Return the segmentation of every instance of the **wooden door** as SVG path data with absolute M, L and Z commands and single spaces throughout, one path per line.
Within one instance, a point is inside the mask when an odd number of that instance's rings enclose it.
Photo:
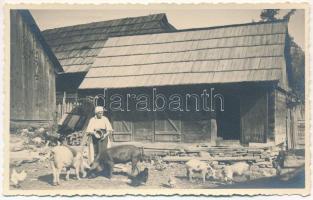
M 181 138 L 181 121 L 178 117 L 179 114 L 174 112 L 175 113 L 161 112 L 156 112 L 154 116 L 155 116 L 155 134 L 154 138 L 155 142 L 180 142 Z

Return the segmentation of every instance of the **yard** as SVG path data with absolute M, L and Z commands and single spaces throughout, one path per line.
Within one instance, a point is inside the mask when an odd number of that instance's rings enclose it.
M 195 177 L 191 183 L 186 176 L 186 171 L 185 164 L 180 162 L 174 162 L 164 163 L 163 167 L 157 167 L 155 162 L 143 162 L 138 165 L 141 170 L 146 166 L 149 170 L 149 177 L 147 183 L 138 187 L 142 189 L 157 189 L 168 188 L 168 181 L 170 177 L 175 183 L 173 188 L 180 189 L 195 189 L 218 188 L 248 188 L 291 187 L 300 187 L 304 186 L 304 171 L 300 169 L 291 175 L 273 176 L 269 177 L 255 176 L 249 180 L 244 176 L 235 176 L 233 184 L 226 183 L 221 180 L 214 180 L 210 179 L 203 183 L 200 174 L 195 174 Z M 48 160 L 38 153 L 45 147 L 40 148 L 42 149 L 29 148 L 33 150 L 24 150 L 11 153 L 10 163 L 12 171 L 13 167 L 19 172 L 25 170 L 27 174 L 26 179 L 20 183 L 20 187 L 18 188 L 10 185 L 11 189 L 36 190 L 53 190 L 66 189 L 70 190 L 87 189 L 130 189 L 135 187 L 131 186 L 127 174 L 123 173 L 115 172 L 111 180 L 103 176 L 99 176 L 93 179 L 83 178 L 85 179 L 77 180 L 72 170 L 69 182 L 65 180 L 65 170 L 61 176 L 61 185 L 57 186 L 52 186 L 52 172 Z M 26 138 L 18 137 L 15 135 L 11 135 L 11 146 L 15 146 Z M 130 165 L 121 165 L 126 171 L 130 171 Z M 21 160 L 25 160 L 26 158 L 31 162 L 21 162 Z M 258 172 L 252 170 L 251 173 L 255 175 Z M 118 167 L 114 169 L 118 172 Z M 31 157 L 36 158 L 38 159 L 32 159 Z

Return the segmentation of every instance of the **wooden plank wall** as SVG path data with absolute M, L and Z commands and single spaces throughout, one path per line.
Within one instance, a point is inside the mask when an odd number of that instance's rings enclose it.
M 131 121 L 131 116 L 129 113 L 115 112 L 111 114 L 113 115 L 112 116 L 111 118 L 113 129 L 114 129 L 113 140 L 117 142 L 125 142 L 130 141 L 132 140 L 133 124 Z
M 202 112 L 195 112 L 191 113 L 185 113 L 185 114 L 182 118 L 182 141 L 185 142 L 200 142 L 207 143 L 211 141 L 211 124 L 210 117 L 211 117 L 210 113 Z
M 289 145 L 288 148 L 297 149 L 304 149 L 305 147 L 305 114 L 304 105 L 302 104 L 298 104 L 291 109 L 292 115 L 290 127 L 291 130 L 289 136 L 290 140 L 288 144 Z
M 179 112 L 179 114 L 175 113 L 167 112 L 160 114 L 149 112 L 137 111 L 139 112 L 123 112 L 119 114 L 112 112 L 110 114 L 113 127 L 116 131 L 115 135 L 113 136 L 116 141 L 134 141 L 157 142 L 196 142 L 209 143 L 211 139 L 211 115 L 207 112 Z M 248 86 L 250 87 L 241 87 L 240 89 L 230 88 L 224 90 L 216 89 L 217 91 L 228 92 L 226 93 L 232 92 L 240 97 L 240 116 L 241 142 L 246 143 L 252 142 L 261 143 L 267 142 L 270 126 L 274 126 L 273 123 L 270 125 L 269 121 L 274 121 L 274 117 L 270 120 L 269 114 L 270 106 L 270 91 L 269 87 L 264 87 L 256 86 L 255 88 Z M 113 94 L 119 93 L 123 96 L 123 92 L 119 91 L 109 91 Z M 130 93 L 146 92 L 137 90 L 129 90 Z M 175 87 L 175 92 L 180 93 L 179 89 Z
M 286 95 L 282 92 L 278 90 L 275 90 L 275 144 L 280 144 L 286 141 L 287 130 L 288 131 L 287 127 L 290 126 L 288 122 L 288 118 L 287 113 L 288 115 L 287 104 L 287 99 Z
M 31 28 L 24 22 L 22 17 L 15 11 L 11 11 L 11 50 L 10 83 L 10 117 L 11 121 L 28 121 L 29 123 L 37 121 L 47 121 L 47 123 L 51 123 L 56 118 L 55 107 L 56 109 L 55 102 L 56 97 L 55 94 L 55 74 L 53 65 L 45 53 L 40 43 L 34 35 Z
M 135 112 L 110 112 L 111 119 L 115 132 L 113 136 L 115 141 L 130 141 L 155 142 L 210 142 L 210 131 L 211 126 L 210 117 L 210 113 L 202 112 L 173 112 L 167 111 L 165 112 L 141 111 Z M 151 93 L 151 89 L 145 91 L 146 90 L 139 90 L 127 91 L 110 91 L 111 94 L 121 94 L 124 96 L 126 92 L 134 94 L 138 94 L 143 93 L 147 94 Z M 164 90 L 159 90 L 167 96 L 170 91 Z M 175 88 L 175 93 L 184 92 Z M 130 109 L 134 109 L 134 105 L 130 105 Z
M 128 141 L 157 142 L 201 142 L 206 143 L 210 142 L 210 132 L 211 130 L 209 114 L 206 116 L 206 120 L 204 117 L 200 118 L 199 114 L 195 114 L 189 113 L 188 120 L 186 117 L 184 118 L 178 113 L 162 113 L 162 117 L 155 113 L 151 112 L 142 112 L 138 111 L 137 113 L 131 113 L 125 112 L 123 113 L 113 112 L 111 116 L 111 120 L 113 125 L 114 131 L 113 137 L 115 141 Z
M 250 90 L 245 91 L 245 95 L 242 95 L 240 102 L 241 111 L 241 129 L 242 133 L 241 137 L 242 143 L 246 144 L 250 142 L 257 143 L 262 143 L 266 142 L 267 138 L 268 123 L 267 122 L 267 91 L 264 89 L 259 89 L 254 91 Z

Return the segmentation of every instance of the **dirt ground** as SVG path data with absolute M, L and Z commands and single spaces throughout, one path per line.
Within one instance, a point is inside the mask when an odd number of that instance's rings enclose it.
M 141 189 L 157 189 L 168 188 L 168 181 L 170 176 L 175 182 L 175 189 L 198 189 L 221 188 L 275 188 L 279 187 L 284 188 L 299 188 L 304 187 L 304 179 L 305 175 L 304 170 L 298 170 L 297 174 L 291 176 L 291 178 L 286 179 L 286 177 L 282 176 L 267 177 L 254 180 L 249 180 L 245 177 L 241 176 L 234 177 L 234 183 L 231 184 L 216 180 L 208 180 L 203 184 L 200 174 L 195 174 L 195 177 L 192 182 L 187 178 L 185 164 L 181 163 L 168 163 L 163 171 L 157 170 L 153 163 L 147 162 L 139 163 L 139 167 L 142 171 L 146 166 L 149 170 L 149 177 L 147 182 L 145 185 L 137 186 Z M 126 173 L 114 173 L 112 179 L 109 179 L 103 176 L 99 176 L 93 179 L 84 178 L 80 180 L 77 180 L 74 174 L 74 170 L 71 171 L 70 180 L 66 181 L 65 178 L 65 171 L 63 171 L 60 179 L 62 183 L 58 186 L 53 186 L 52 183 L 53 178 L 49 163 L 47 160 L 40 160 L 30 163 L 25 163 L 15 166 L 13 164 L 26 158 L 31 160 L 31 156 L 38 157 L 38 148 L 34 150 L 26 150 L 11 152 L 10 156 L 11 170 L 15 167 L 18 172 L 25 170 L 27 174 L 26 179 L 20 183 L 20 187 L 18 188 L 10 185 L 11 189 L 34 190 L 61 190 L 96 189 L 130 189 L 136 187 L 129 185 L 130 181 Z M 13 137 L 11 139 L 11 147 L 18 146 L 17 144 L 24 140 L 20 137 Z M 130 165 L 124 165 L 128 171 L 130 171 Z
M 176 163 L 171 165 L 162 171 L 155 170 L 153 166 L 149 166 L 149 163 L 144 165 L 149 168 L 149 176 L 148 181 L 145 185 L 137 186 L 141 189 L 157 189 L 168 188 L 168 180 L 170 176 L 175 178 L 175 189 L 199 189 L 222 188 L 300 188 L 304 187 L 304 176 L 305 178 L 304 170 L 300 169 L 298 173 L 288 180 L 284 180 L 284 176 L 277 176 L 258 179 L 250 181 L 243 177 L 235 177 L 233 184 L 227 184 L 221 181 L 208 180 L 203 184 L 200 175 L 194 175 L 196 176 L 192 182 L 189 181 L 186 176 L 186 170 L 183 164 Z M 61 176 L 61 184 L 58 186 L 52 186 L 52 176 L 50 168 L 47 164 L 41 163 L 28 163 L 23 165 L 20 167 L 16 167 L 17 171 L 25 170 L 27 173 L 27 179 L 20 184 L 21 188 L 15 188 L 11 185 L 11 189 L 36 190 L 46 190 L 44 189 L 53 190 L 64 189 L 68 190 L 75 189 L 126 189 L 137 188 L 130 185 L 129 180 L 126 174 L 116 173 L 115 172 L 111 180 L 103 176 L 99 176 L 93 179 L 84 178 L 78 181 L 74 175 L 74 171 L 71 173 L 70 180 L 66 181 L 65 178 L 65 171 Z
M 42 164 L 34 163 L 27 163 L 20 167 L 16 167 L 17 171 L 25 170 L 28 174 L 26 180 L 21 183 L 21 189 L 25 190 L 32 189 L 61 189 L 112 189 L 135 188 L 129 184 L 129 180 L 127 175 L 122 173 L 114 173 L 114 174 L 111 180 L 103 176 L 99 176 L 93 179 L 83 178 L 85 179 L 77 180 L 72 170 L 69 182 L 65 180 L 65 170 L 61 176 L 61 185 L 57 186 L 52 186 L 52 176 L 51 171 L 49 166 L 43 163 Z M 175 188 L 185 189 L 198 188 L 212 188 L 217 187 L 222 184 L 220 183 L 207 180 L 205 184 L 202 183 L 202 179 L 200 179 L 200 176 L 195 178 L 191 183 L 186 176 L 186 170 L 183 164 L 174 164 L 162 171 L 155 170 L 153 166 L 146 165 L 149 169 L 149 175 L 148 182 L 144 185 L 138 187 L 143 188 L 141 189 L 148 188 L 150 189 L 155 188 L 169 188 L 167 183 L 170 176 L 174 177 L 176 183 Z

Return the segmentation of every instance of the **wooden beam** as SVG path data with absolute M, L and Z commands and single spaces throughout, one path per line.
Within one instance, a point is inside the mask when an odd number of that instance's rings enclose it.
M 251 157 L 246 156 L 248 157 L 196 157 L 186 156 L 182 157 L 178 156 L 167 156 L 163 158 L 163 161 L 168 162 L 186 162 L 192 159 L 198 159 L 202 161 L 254 161 L 259 158 L 249 156 Z

